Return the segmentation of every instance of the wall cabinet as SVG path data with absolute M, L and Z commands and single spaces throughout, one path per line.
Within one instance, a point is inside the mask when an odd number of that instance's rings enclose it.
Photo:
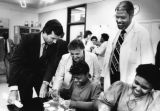
M 15 44 L 19 44 L 19 43 L 21 39 L 21 34 L 35 33 L 40 32 L 40 29 L 38 27 L 34 27 L 20 26 L 14 26 L 14 42 Z

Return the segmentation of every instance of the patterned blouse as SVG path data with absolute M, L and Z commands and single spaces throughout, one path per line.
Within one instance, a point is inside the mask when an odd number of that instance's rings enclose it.
M 101 93 L 100 97 L 98 99 L 107 105 L 113 108 L 117 101 L 118 102 L 117 109 L 117 111 L 160 111 L 160 91 L 157 91 L 153 90 L 148 94 L 142 97 L 138 98 L 135 97 L 132 92 L 132 86 L 122 82 L 118 81 L 119 82 L 116 82 L 107 90 L 103 93 Z

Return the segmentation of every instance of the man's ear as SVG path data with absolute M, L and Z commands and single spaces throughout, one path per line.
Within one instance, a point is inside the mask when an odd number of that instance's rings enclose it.
M 89 78 L 91 78 L 91 76 L 89 72 L 87 74 L 88 79 Z

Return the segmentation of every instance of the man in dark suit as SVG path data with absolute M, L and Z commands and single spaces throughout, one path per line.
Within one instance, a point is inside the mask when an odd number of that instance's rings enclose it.
M 157 45 L 157 48 L 155 56 L 155 64 L 160 70 L 160 40 Z
M 48 21 L 43 28 L 41 33 L 34 34 L 30 34 L 22 35 L 20 44 L 17 47 L 10 62 L 11 65 L 10 68 L 9 84 L 10 90 L 8 101 L 11 104 L 15 103 L 13 102 L 18 99 L 18 90 L 20 94 L 20 95 L 21 103 L 22 101 L 24 111 L 31 111 L 33 106 L 32 101 L 33 87 L 40 98 L 45 98 L 48 90 L 48 86 L 50 81 L 56 70 L 62 55 L 66 53 L 67 53 L 67 42 L 62 40 L 63 34 L 64 36 L 63 28 L 59 21 L 55 19 Z

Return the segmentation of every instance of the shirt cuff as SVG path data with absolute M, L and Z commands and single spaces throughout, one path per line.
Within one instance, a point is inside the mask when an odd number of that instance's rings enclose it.
M 48 86 L 49 84 L 49 82 L 45 81 L 43 81 L 43 85 L 44 84 Z
M 18 90 L 18 86 L 10 86 L 9 91 Z

